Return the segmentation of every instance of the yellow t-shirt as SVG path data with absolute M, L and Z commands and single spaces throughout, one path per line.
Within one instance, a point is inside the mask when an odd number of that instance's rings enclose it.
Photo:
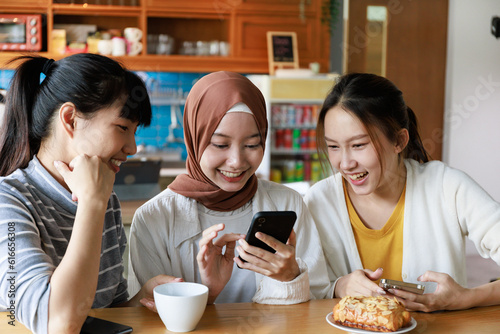
M 405 187 L 395 208 L 392 214 L 381 230 L 374 230 L 366 227 L 362 222 L 352 204 L 344 185 L 344 192 L 351 224 L 353 229 L 355 239 L 363 267 L 366 269 L 376 270 L 378 268 L 384 268 L 383 278 L 397 280 L 403 280 L 401 275 L 402 269 L 404 213 L 405 193 Z

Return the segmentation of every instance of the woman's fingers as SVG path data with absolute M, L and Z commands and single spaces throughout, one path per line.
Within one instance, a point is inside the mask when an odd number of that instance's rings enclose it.
M 215 224 L 217 225 L 213 225 L 206 229 L 202 232 L 202 237 L 199 242 L 199 245 L 200 249 L 205 245 L 211 244 L 213 240 L 217 237 L 218 233 L 224 229 L 224 224 Z
M 274 256 L 277 255 L 284 257 L 294 256 L 295 252 L 295 247 L 291 244 L 284 244 L 278 240 L 273 237 L 257 231 L 256 236 L 257 238 L 262 241 L 276 251 L 276 253 L 272 253 L 259 247 L 253 246 L 249 244 L 246 240 L 242 239 L 239 241 L 239 245 L 245 253 L 243 254 L 248 254 L 248 256 L 253 256 L 253 257 L 265 260 L 267 262 L 271 262 Z
M 221 223 L 222 224 L 216 224 L 209 227 L 202 232 L 202 236 L 204 237 L 209 235 L 213 232 L 219 232 L 223 230 L 225 226 Z

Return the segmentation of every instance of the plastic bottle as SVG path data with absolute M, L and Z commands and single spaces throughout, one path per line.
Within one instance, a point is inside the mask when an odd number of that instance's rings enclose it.
M 274 182 L 281 183 L 282 181 L 282 173 L 280 169 L 278 168 L 272 168 L 271 171 L 271 175 L 270 180 Z
M 314 182 L 321 180 L 321 165 L 317 154 L 313 154 L 311 164 L 311 181 Z
M 310 181 L 311 179 L 311 158 L 309 155 L 305 155 L 304 158 L 304 181 Z
M 284 173 L 284 181 L 287 182 L 295 182 L 295 161 L 293 160 L 287 160 L 286 162 L 285 160 Z
M 305 170 L 304 161 L 300 160 L 296 160 L 295 163 L 295 181 L 304 181 L 305 175 Z

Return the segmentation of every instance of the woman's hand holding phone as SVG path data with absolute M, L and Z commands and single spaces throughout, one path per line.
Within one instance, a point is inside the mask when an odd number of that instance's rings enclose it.
M 400 290 L 391 290 L 391 293 L 401 300 L 407 309 L 411 311 L 415 311 L 430 312 L 438 310 L 453 310 L 470 308 L 474 303 L 469 301 L 474 299 L 475 292 L 471 289 L 467 289 L 458 284 L 452 277 L 447 274 L 432 271 L 428 271 L 417 279 L 422 282 L 437 282 L 437 289 L 432 293 L 424 294 L 420 295 Z
M 199 251 L 197 255 L 197 260 L 200 272 L 202 283 L 209 288 L 208 304 L 212 304 L 223 289 L 231 277 L 234 264 L 236 241 L 245 237 L 244 235 L 232 233 L 223 234 L 221 237 L 214 241 L 217 237 L 219 232 L 223 231 L 225 227 L 224 224 L 218 224 L 210 227 L 203 231 L 202 237 L 199 243 Z M 225 252 L 222 251 L 225 246 Z
M 280 281 L 290 281 L 296 278 L 300 273 L 300 269 L 295 256 L 296 235 L 293 229 L 286 244 L 283 243 L 272 237 L 261 232 L 257 232 L 255 236 L 260 240 L 276 251 L 275 253 L 270 252 L 261 248 L 255 246 L 251 246 L 246 240 L 242 239 L 238 241 L 239 245 L 237 249 L 240 257 L 247 262 L 244 262 L 236 256 L 234 260 L 240 268 L 250 270 Z

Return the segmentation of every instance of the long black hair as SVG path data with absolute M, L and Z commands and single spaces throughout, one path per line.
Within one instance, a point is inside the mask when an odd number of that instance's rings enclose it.
M 5 176 L 20 168 L 25 168 L 39 149 L 42 141 L 50 134 L 52 121 L 57 114 L 59 107 L 66 102 L 72 102 L 80 113 L 85 117 L 90 118 L 100 110 L 111 106 L 119 101 L 124 101 L 120 117 L 126 118 L 147 127 L 151 122 L 152 114 L 150 101 L 144 82 L 134 73 L 125 69 L 121 64 L 107 57 L 95 54 L 82 53 L 69 56 L 57 61 L 38 56 L 23 56 L 15 58 L 11 62 L 22 61 L 16 70 L 6 97 L 5 116 L 0 135 L 0 176 Z M 41 83 L 41 72 L 46 76 Z
M 381 162 L 381 144 L 375 133 L 375 129 L 379 129 L 391 143 L 397 142 L 397 135 L 401 129 L 407 129 L 409 133 L 409 141 L 405 149 L 401 152 L 400 157 L 414 159 L 420 162 L 429 162 L 429 155 L 425 149 L 418 131 L 417 118 L 411 108 L 406 105 L 402 93 L 390 80 L 374 74 L 362 73 L 351 73 L 340 77 L 326 98 L 319 113 L 317 128 L 317 144 L 320 156 L 328 157 L 325 139 L 325 116 L 330 109 L 338 105 L 358 118 L 366 128 L 379 156 Z

